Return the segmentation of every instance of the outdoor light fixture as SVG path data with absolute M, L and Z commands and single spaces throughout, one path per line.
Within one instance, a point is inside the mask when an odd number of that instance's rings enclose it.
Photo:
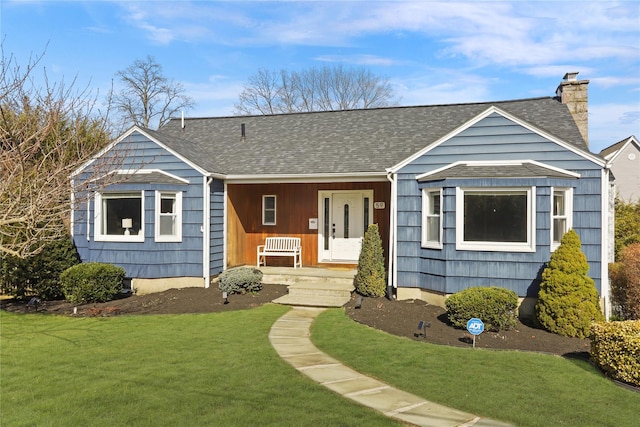
M 132 222 L 132 218 L 123 218 L 122 221 L 122 228 L 126 229 L 125 230 L 124 235 L 130 235 L 130 229 L 131 229 L 133 225 Z
M 223 291 L 222 294 L 224 302 L 224 304 L 228 304 L 229 303 L 228 298 L 228 293 L 225 291 Z
M 358 295 L 354 308 L 356 309 L 360 309 L 363 301 L 363 297 L 360 295 Z

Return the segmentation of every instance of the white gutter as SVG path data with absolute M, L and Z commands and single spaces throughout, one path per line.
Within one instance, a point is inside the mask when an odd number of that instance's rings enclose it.
M 352 182 L 356 180 L 360 182 L 382 182 L 386 180 L 386 173 L 374 172 L 364 172 L 362 173 L 338 174 L 266 174 L 244 175 L 226 175 L 225 181 L 232 184 L 270 183 L 268 182 L 279 183 L 287 182 L 294 183 L 314 183 L 321 182 L 325 183 L 338 182 Z
M 397 247 L 396 229 L 397 217 L 396 219 L 397 211 L 397 183 L 395 173 L 389 172 L 386 177 L 390 182 L 391 186 L 390 207 L 389 243 L 388 255 L 389 259 L 389 270 L 387 287 L 388 297 L 389 299 L 393 299 L 391 292 L 392 288 L 397 288 L 397 267 L 396 252 L 395 248 Z
M 224 185 L 223 198 L 223 271 L 227 269 L 227 246 L 228 248 L 227 241 L 228 238 L 227 231 L 228 201 L 227 203 L 228 195 L 228 191 L 227 180 L 223 181 Z
M 210 206 L 210 185 L 213 180 L 213 176 L 203 176 L 203 225 L 202 229 L 203 237 L 203 275 L 205 283 L 205 288 L 209 288 L 210 284 Z

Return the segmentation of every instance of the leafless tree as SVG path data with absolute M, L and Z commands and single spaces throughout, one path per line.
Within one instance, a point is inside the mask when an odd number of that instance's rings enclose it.
M 333 66 L 314 67 L 299 71 L 274 71 L 262 69 L 250 77 L 241 94 L 235 108 L 237 114 L 266 114 L 372 108 L 397 105 L 398 101 L 395 97 L 395 93 L 388 79 L 376 75 L 364 67 L 347 68 L 341 65 Z
M 136 125 L 146 128 L 153 126 L 158 128 L 164 125 L 176 112 L 193 108 L 194 100 L 185 94 L 185 88 L 181 83 L 170 80 L 163 75 L 162 66 L 156 62 L 153 57 L 147 55 L 146 59 L 137 59 L 125 69 L 117 72 L 116 76 L 122 85 L 120 92 L 111 91 L 109 100 L 115 110 L 121 113 L 123 120 L 127 122 L 127 126 Z
M 39 252 L 47 243 L 69 233 L 69 227 L 71 190 L 70 174 L 109 142 L 106 116 L 94 109 L 96 98 L 89 89 L 75 90 L 74 84 L 50 83 L 44 71 L 42 80 L 34 78 L 34 74 L 42 55 L 30 59 L 26 66 L 21 67 L 12 55 L 6 57 L 3 49 L 0 71 L 0 255 L 11 255 L 24 258 Z

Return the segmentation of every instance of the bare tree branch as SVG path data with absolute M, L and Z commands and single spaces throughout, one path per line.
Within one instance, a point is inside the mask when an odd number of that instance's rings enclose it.
M 123 120 L 136 125 L 147 128 L 153 127 L 158 128 L 163 126 L 170 118 L 181 110 L 191 109 L 194 105 L 194 100 L 185 94 L 185 90 L 182 84 L 167 79 L 163 74 L 161 65 L 157 63 L 153 57 L 147 56 L 144 60 L 137 59 L 125 69 L 117 72 L 116 76 L 124 86 L 117 94 L 112 90 L 108 98 L 113 104 L 114 108 L 123 116 Z
M 23 67 L 17 64 L 13 56 L 6 57 L 3 50 L 0 69 L 0 255 L 5 254 L 24 257 L 37 253 L 47 243 L 69 233 L 71 188 L 70 174 L 108 143 L 109 135 L 105 120 L 94 109 L 96 97 L 87 89 L 79 90 L 74 89 L 75 79 L 69 86 L 62 83 L 51 83 L 44 72 L 44 83 L 36 82 L 32 75 L 42 55 L 35 58 Z
M 399 102 L 388 79 L 376 75 L 364 67 L 346 68 L 341 65 L 335 66 L 314 67 L 300 71 L 292 71 L 282 70 L 278 72 L 261 69 L 254 75 L 250 77 L 239 96 L 235 109 L 237 114 L 268 114 L 298 112 L 339 110 L 382 107 L 395 105 Z

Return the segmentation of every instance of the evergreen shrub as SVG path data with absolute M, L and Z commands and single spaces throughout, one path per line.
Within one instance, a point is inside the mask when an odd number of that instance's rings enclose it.
M 591 358 L 596 365 L 612 378 L 640 387 L 640 320 L 633 321 L 611 322 L 599 322 L 591 325 Z
M 262 281 L 263 273 L 259 270 L 246 267 L 241 267 L 224 271 L 219 277 L 219 288 L 220 290 L 229 294 L 237 294 L 254 293 L 259 291 L 263 288 Z
M 28 258 L 24 259 L 9 255 L 3 256 L 0 262 L 0 288 L 3 293 L 19 298 L 31 297 L 35 296 L 43 300 L 52 300 L 64 298 L 60 283 L 60 274 L 70 267 L 81 262 L 70 236 L 66 236 L 44 246 L 41 252 Z
M 604 320 L 600 310 L 597 291 L 593 280 L 587 275 L 589 267 L 586 257 L 582 251 L 580 239 L 577 233 L 573 230 L 569 230 L 562 238 L 560 246 L 554 251 L 542 273 L 542 278 L 537 302 L 535 308 L 537 319 L 542 326 L 549 331 L 563 336 L 584 338 L 589 335 L 591 322 Z
M 467 322 L 472 318 L 478 318 L 483 321 L 488 329 L 493 331 L 506 330 L 517 325 L 517 321 L 516 310 L 518 302 L 517 294 L 514 291 L 503 288 L 495 287 L 471 287 L 450 296 L 445 302 L 449 321 L 457 328 L 466 328 Z
M 359 258 L 356 276 L 355 277 L 355 286 L 356 292 L 363 296 L 374 297 L 380 297 L 386 295 L 386 276 L 382 243 L 377 224 L 371 224 L 365 233 Z
M 91 262 L 76 265 L 64 271 L 60 278 L 63 292 L 67 301 L 74 303 L 84 303 L 105 302 L 114 299 L 122 290 L 126 272 L 123 268 L 109 264 Z

